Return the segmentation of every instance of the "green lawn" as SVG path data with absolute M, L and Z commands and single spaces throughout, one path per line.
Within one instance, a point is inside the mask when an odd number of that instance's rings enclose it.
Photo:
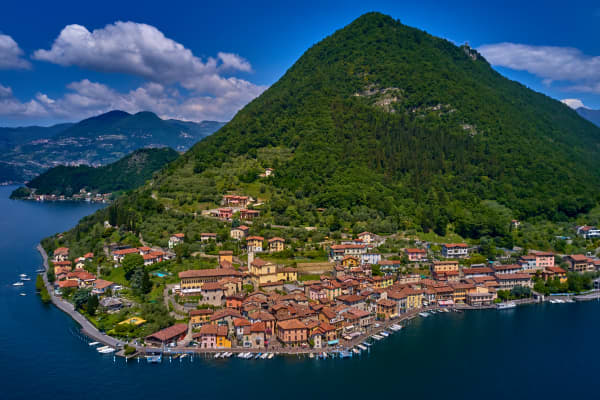
M 119 267 L 120 268 L 113 268 L 110 273 L 106 279 L 110 281 L 114 282 L 120 285 L 127 286 L 128 282 L 124 276 L 125 272 L 123 268 Z

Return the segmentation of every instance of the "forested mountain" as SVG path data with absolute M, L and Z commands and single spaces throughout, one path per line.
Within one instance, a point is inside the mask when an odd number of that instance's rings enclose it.
M 579 115 L 592 122 L 598 126 L 600 126 L 600 110 L 596 110 L 590 109 L 583 107 L 581 107 L 576 110 Z
M 158 149 L 143 149 L 137 150 L 117 162 L 102 167 L 76 166 L 78 167 L 61 166 L 55 167 L 36 177 L 27 184 L 27 188 L 36 189 L 36 194 L 50 194 L 70 196 L 77 193 L 84 188 L 91 192 L 108 193 L 133 189 L 140 186 L 152 177 L 152 174 L 177 158 L 179 154 L 171 148 L 160 148 Z
M 412 228 L 444 234 L 449 228 L 465 237 L 478 238 L 485 236 L 499 238 L 498 245 L 511 246 L 510 219 L 567 221 L 597 205 L 600 182 L 600 129 L 560 102 L 501 76 L 476 50 L 438 38 L 379 13 L 368 13 L 311 47 L 275 84 L 244 108 L 221 130 L 201 141 L 163 171 L 153 182 L 113 205 L 121 221 L 137 221 L 136 229 L 144 230 L 143 220 L 150 215 L 163 213 L 165 219 L 169 218 L 163 207 L 193 212 L 217 203 L 225 192 L 246 193 L 266 200 L 261 209 L 261 222 L 289 225 L 314 225 L 358 231 L 367 229 L 384 234 Z M 259 174 L 265 166 L 276 169 L 272 178 L 259 178 Z M 87 219 L 82 228 L 96 220 L 104 215 Z
M 46 128 L 40 127 L 14 128 L 0 128 L 0 149 L 5 153 L 0 163 L 0 182 L 15 181 L 25 181 L 54 166 L 63 165 L 83 164 L 97 166 L 114 162 L 137 149 L 148 147 L 170 147 L 182 152 L 221 127 L 224 123 L 212 121 L 205 121 L 198 123 L 174 120 L 164 120 L 149 111 L 132 114 L 116 110 L 86 119 L 74 124 L 62 124 Z

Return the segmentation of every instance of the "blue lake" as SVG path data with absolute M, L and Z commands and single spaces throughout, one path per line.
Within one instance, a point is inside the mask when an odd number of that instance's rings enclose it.
M 53 233 L 69 229 L 82 217 L 95 211 L 100 205 L 81 203 L 38 203 L 8 200 L 12 187 L 0 187 L 0 249 L 2 256 L 0 280 L 0 399 L 30 399 L 44 397 L 63 399 L 140 399 L 179 398 L 308 399 L 384 399 L 419 398 L 455 399 L 472 398 L 497 399 L 553 399 L 598 398 L 597 378 L 599 374 L 596 345 L 600 329 L 600 306 L 598 302 L 528 306 L 510 310 L 438 314 L 425 319 L 414 320 L 399 333 L 374 345 L 369 354 L 345 360 L 312 360 L 307 358 L 279 357 L 272 360 L 209 360 L 201 358 L 167 361 L 159 365 L 131 362 L 96 353 L 79 334 L 76 324 L 58 309 L 41 303 L 35 293 L 33 279 L 20 289 L 11 286 L 22 272 L 33 277 L 42 260 L 34 248 L 40 239 Z

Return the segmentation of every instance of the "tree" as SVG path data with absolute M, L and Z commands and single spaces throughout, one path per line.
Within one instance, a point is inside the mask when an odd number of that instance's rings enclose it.
M 127 254 L 124 258 L 122 262 L 122 266 L 124 270 L 126 280 L 130 280 L 137 268 L 143 267 L 144 263 L 143 257 L 139 254 L 135 253 L 133 254 Z
M 72 301 L 76 309 L 82 309 L 84 304 L 87 304 L 88 300 L 90 296 L 90 290 L 88 289 L 78 289 L 73 296 Z
M 148 273 L 143 266 L 136 269 L 131 279 L 131 286 L 134 290 L 140 294 L 146 294 L 150 292 L 152 288 L 152 283 Z
M 95 315 L 98 307 L 99 305 L 99 301 L 98 296 L 94 295 L 90 295 L 88 298 L 86 308 L 89 315 Z

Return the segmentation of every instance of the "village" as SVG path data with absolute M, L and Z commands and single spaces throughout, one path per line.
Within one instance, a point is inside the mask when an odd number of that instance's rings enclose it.
M 568 281 L 576 276 L 598 276 L 600 260 L 592 254 L 576 254 L 562 255 L 544 251 L 515 252 L 503 255 L 500 260 L 472 264 L 471 257 L 479 249 L 466 243 L 434 243 L 419 242 L 393 255 L 379 253 L 387 238 L 366 231 L 329 242 L 325 247 L 328 261 L 318 264 L 324 268 L 318 273 L 308 273 L 299 267 L 280 263 L 272 255 L 282 254 L 289 245 L 287 239 L 279 236 L 265 237 L 250 234 L 251 226 L 232 223 L 228 238 L 238 242 L 242 251 L 218 250 L 213 265 L 199 269 L 186 269 L 175 273 L 169 272 L 169 263 L 174 263 L 179 249 L 188 240 L 183 232 L 171 233 L 167 247 L 114 245 L 104 250 L 114 270 L 122 269 L 135 258 L 141 263 L 141 270 L 161 268 L 152 272 L 152 280 L 171 278 L 171 282 L 160 287 L 164 291 L 162 299 L 176 322 L 171 325 L 139 337 L 127 337 L 127 347 L 138 353 L 175 349 L 202 352 L 235 351 L 293 353 L 359 352 L 368 344 L 368 340 L 402 328 L 401 322 L 418 316 L 426 317 L 433 313 L 488 308 L 499 309 L 514 308 L 517 304 L 546 301 L 554 302 L 573 301 Z M 61 298 L 83 288 L 98 299 L 98 311 L 113 315 L 132 306 L 133 300 L 121 294 L 130 290 L 124 285 L 100 278 L 98 273 L 89 272 L 95 258 L 92 252 L 73 258 L 69 248 L 60 247 L 53 250 L 51 262 L 53 295 Z M 250 225 L 260 211 L 248 208 L 252 200 L 249 196 L 225 195 L 222 207 L 208 212 L 209 217 L 231 222 L 234 214 Z M 139 315 L 127 315 L 109 334 L 118 336 L 125 331 L 133 331 L 147 322 Z M 600 231 L 594 227 L 580 226 L 574 233 L 589 240 L 600 236 Z M 200 235 L 199 242 L 219 246 L 217 233 L 205 232 Z M 600 280 L 595 279 L 589 291 L 594 297 L 600 286 Z
M 30 200 L 43 202 L 44 201 L 83 201 L 97 203 L 110 203 L 114 194 L 111 193 L 100 193 L 88 191 L 84 188 L 70 196 L 51 194 L 42 194 L 36 193 L 36 189 L 32 187 L 26 197 L 20 198 L 23 200 Z

